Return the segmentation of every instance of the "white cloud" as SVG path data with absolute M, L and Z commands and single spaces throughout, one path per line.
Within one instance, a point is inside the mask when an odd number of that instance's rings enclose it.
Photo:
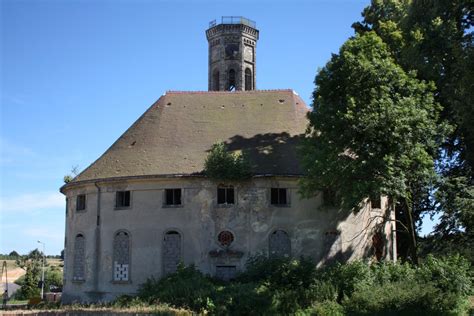
M 61 193 L 57 192 L 36 192 L 34 193 L 21 194 L 16 196 L 4 196 L 0 197 L 0 212 L 28 212 L 37 210 L 41 210 L 55 208 L 65 208 L 65 197 Z

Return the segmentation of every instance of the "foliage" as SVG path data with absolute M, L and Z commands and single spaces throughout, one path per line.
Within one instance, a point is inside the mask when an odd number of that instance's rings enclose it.
M 40 296 L 40 289 L 38 288 L 38 284 L 41 279 L 42 267 L 43 253 L 37 249 L 31 251 L 28 255 L 18 257 L 16 261 L 17 266 L 21 267 L 23 269 L 27 271 L 22 281 L 21 287 L 16 297 L 18 299 L 28 299 L 32 297 Z
M 450 125 L 449 133 L 439 152 L 437 159 L 437 170 L 442 179 L 433 184 L 434 188 L 422 198 L 413 201 L 413 208 L 419 212 L 441 213 L 440 223 L 435 229 L 436 237 L 425 241 L 435 243 L 424 246 L 424 250 L 431 249 L 438 252 L 440 248 L 468 248 L 472 245 L 474 225 L 473 217 L 474 193 L 474 115 L 474 71 L 474 7 L 471 0 L 438 1 L 434 0 L 384 0 L 373 0 L 369 6 L 362 12 L 363 20 L 352 25 L 359 35 L 374 31 L 386 43 L 396 62 L 406 71 L 415 70 L 417 79 L 435 82 L 434 98 L 444 108 L 439 117 L 439 124 Z
M 63 286 L 63 273 L 61 269 L 58 267 L 52 266 L 46 270 L 45 273 L 45 287 L 46 291 L 55 291 L 57 292 L 61 290 Z
M 15 258 L 21 256 L 15 251 L 11 251 L 13 252 L 10 252 L 8 256 L 10 257 L 14 257 Z
M 338 55 L 333 55 L 330 62 L 319 73 L 315 81 L 317 86 L 313 95 L 313 111 L 309 114 L 310 126 L 307 133 L 308 138 L 303 149 L 303 161 L 309 176 L 302 181 L 302 190 L 309 195 L 321 190 L 328 189 L 338 192 L 345 207 L 354 208 L 366 197 L 384 194 L 392 197 L 410 198 L 411 186 L 428 182 L 435 177 L 433 156 L 436 151 L 436 141 L 440 136 L 442 131 L 436 123 L 440 108 L 433 100 L 433 85 L 417 80 L 414 73 L 408 73 L 395 63 L 386 44 L 372 31 L 346 41 Z
M 159 280 L 152 278 L 147 280 L 144 284 L 140 285 L 138 292 L 138 297 L 147 303 L 165 302 L 177 307 L 182 307 L 189 308 L 196 311 L 203 311 L 208 309 L 212 299 L 215 295 L 216 287 L 209 277 L 203 275 L 193 266 L 185 267 L 181 263 L 178 267 L 177 272 Z
M 218 180 L 244 180 L 251 177 L 251 166 L 247 156 L 245 153 L 233 153 L 229 152 L 225 144 L 221 142 L 213 145 L 206 159 L 204 172 L 210 178 Z
M 371 264 L 359 261 L 317 269 L 311 261 L 303 258 L 299 260 L 291 259 L 266 258 L 261 255 L 249 258 L 246 272 L 242 273 L 235 281 L 228 283 L 213 279 L 200 273 L 194 266 L 188 267 L 181 265 L 176 273 L 159 280 L 150 279 L 140 287 L 138 298 L 126 296 L 118 298 L 113 305 L 120 307 L 145 306 L 149 304 L 169 304 L 176 307 L 186 307 L 198 312 L 214 314 L 248 315 L 252 314 L 263 315 L 267 314 L 284 315 L 288 314 L 305 315 L 410 315 L 417 313 L 423 315 L 463 315 L 466 311 L 467 297 L 472 294 L 472 271 L 469 263 L 461 257 L 455 256 L 440 258 L 429 257 L 418 266 L 405 263 L 394 263 L 386 262 Z

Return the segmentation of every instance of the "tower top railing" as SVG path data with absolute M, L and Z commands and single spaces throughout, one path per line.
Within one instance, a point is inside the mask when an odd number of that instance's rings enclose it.
M 217 22 L 217 20 L 213 20 L 209 22 L 209 28 L 213 27 L 219 24 L 237 24 L 241 24 L 249 26 L 253 28 L 256 28 L 256 22 L 254 21 L 241 16 L 222 16 L 221 19 L 220 23 Z

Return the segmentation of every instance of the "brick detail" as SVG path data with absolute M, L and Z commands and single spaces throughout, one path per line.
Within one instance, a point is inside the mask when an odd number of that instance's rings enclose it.
M 277 230 L 270 235 L 269 244 L 269 252 L 270 256 L 281 257 L 287 257 L 291 256 L 291 241 L 288 235 L 285 231 L 281 230 Z
M 166 233 L 164 238 L 163 245 L 163 269 L 165 275 L 176 272 L 177 266 L 181 260 L 181 235 L 178 233 L 173 231 Z

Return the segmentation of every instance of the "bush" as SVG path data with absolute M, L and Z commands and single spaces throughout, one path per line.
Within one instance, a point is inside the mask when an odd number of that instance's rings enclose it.
M 244 180 L 251 177 L 251 166 L 247 156 L 245 153 L 239 154 L 233 154 L 228 151 L 225 144 L 221 142 L 213 145 L 207 158 L 206 158 L 204 171 L 207 176 L 213 179 L 220 180 Z
M 208 312 L 212 314 L 225 314 L 238 315 L 259 314 L 336 315 L 463 315 L 468 307 L 466 299 L 472 290 L 472 278 L 469 262 L 457 256 L 437 259 L 432 257 L 427 258 L 425 262 L 418 266 L 396 263 L 381 263 L 371 264 L 359 261 L 317 269 L 309 259 L 267 258 L 259 254 L 248 260 L 246 272 L 242 273 L 234 282 L 226 283 L 216 280 L 204 275 L 193 266 L 187 267 L 180 265 L 177 272 L 160 280 L 150 279 L 139 288 L 139 299 L 128 297 L 119 298 L 115 304 L 122 306 L 139 305 L 142 301 L 146 304 L 165 303 L 178 307 L 185 307 L 197 312 Z
M 138 294 L 139 298 L 150 304 L 157 303 L 167 303 L 177 307 L 182 307 L 191 309 L 199 312 L 215 308 L 214 307 L 213 299 L 216 295 L 217 287 L 208 276 L 204 275 L 193 266 L 185 267 L 181 263 L 178 267 L 177 272 L 159 280 L 151 278 L 139 287 Z

